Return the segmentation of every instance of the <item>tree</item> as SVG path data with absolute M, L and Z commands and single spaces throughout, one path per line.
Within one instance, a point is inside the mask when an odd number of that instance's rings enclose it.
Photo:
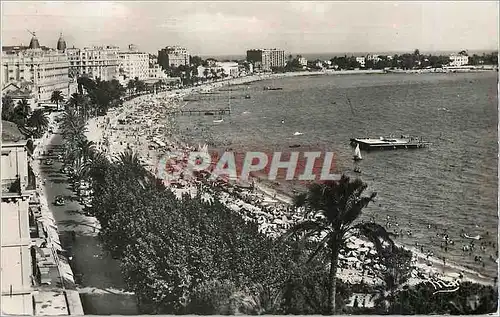
M 203 63 L 203 59 L 201 57 L 197 56 L 190 56 L 190 61 L 191 65 L 193 65 L 195 67 L 201 66 Z
M 73 93 L 68 101 L 68 106 L 72 107 L 78 113 L 80 112 L 82 107 L 83 107 L 84 102 L 84 98 L 83 95 L 77 93 Z
M 13 122 L 12 121 L 14 117 L 14 108 L 15 110 L 14 102 L 10 96 L 5 96 L 3 97 L 2 98 L 2 120 L 9 121 Z
M 28 101 L 25 99 L 23 99 L 18 101 L 17 105 L 14 110 L 14 122 L 19 125 L 23 125 L 22 126 L 26 125 L 27 119 L 29 115 L 31 110 Z
M 129 91 L 129 95 L 132 95 L 133 92 L 135 87 L 135 83 L 134 80 L 130 79 L 127 84 L 127 88 Z
M 395 299 L 396 292 L 402 289 L 403 285 L 407 282 L 411 275 L 411 271 L 413 267 L 412 262 L 412 252 L 401 247 L 395 247 L 389 252 L 384 252 L 380 254 L 380 263 L 383 269 L 379 270 L 374 270 L 375 275 L 385 284 L 375 287 L 379 294 L 375 303 L 378 308 L 382 309 L 383 313 L 386 313 Z
M 346 240 L 354 234 L 366 237 L 374 244 L 378 252 L 382 252 L 386 244 L 392 247 L 393 243 L 388 232 L 381 226 L 372 222 L 364 222 L 354 223 L 362 213 L 362 209 L 377 196 L 374 192 L 368 197 L 361 196 L 367 185 L 358 179 L 351 181 L 349 177 L 343 175 L 339 181 L 329 181 L 322 183 L 316 183 L 311 186 L 308 191 L 295 197 L 295 206 L 304 208 L 306 219 L 292 227 L 282 238 L 288 239 L 296 234 L 305 234 L 304 239 L 314 236 L 321 239 L 316 250 L 311 255 L 311 260 L 326 248 L 329 252 L 330 271 L 328 278 L 329 289 L 328 304 L 330 313 L 334 314 L 336 307 L 336 278 L 339 252 L 345 248 Z
M 27 126 L 35 129 L 34 134 L 37 137 L 41 137 L 48 127 L 49 123 L 49 121 L 43 110 L 39 109 L 36 109 L 31 115 L 29 119 L 28 118 Z
M 55 102 L 57 106 L 58 111 L 59 109 L 59 103 L 64 101 L 64 96 L 63 96 L 61 91 L 57 90 L 55 91 L 53 91 L 51 97 L 51 102 Z

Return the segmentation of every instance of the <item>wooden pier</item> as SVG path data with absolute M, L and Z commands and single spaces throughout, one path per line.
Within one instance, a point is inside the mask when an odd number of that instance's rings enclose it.
M 229 99 L 229 96 L 215 93 L 206 93 L 195 96 L 192 96 L 183 98 L 183 101 L 192 101 L 197 102 L 195 101 L 214 100 L 224 100 Z
M 188 116 L 195 115 L 229 115 L 231 114 L 231 110 L 230 106 L 225 108 L 213 109 L 193 109 L 179 110 L 172 112 L 172 114 L 179 115 L 190 115 Z

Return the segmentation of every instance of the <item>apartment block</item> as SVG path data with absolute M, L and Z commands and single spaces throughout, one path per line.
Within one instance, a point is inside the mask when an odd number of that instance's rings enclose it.
M 189 57 L 189 53 L 186 48 L 184 48 L 177 46 L 168 46 L 158 51 L 158 64 L 165 70 L 174 67 L 178 67 L 182 65 L 189 65 L 190 61 Z
M 119 61 L 118 54 L 119 48 L 114 46 L 95 46 L 81 49 L 75 48 L 69 48 L 65 50 L 70 63 L 70 75 L 73 77 L 79 77 L 83 76 L 95 79 L 99 78 L 102 80 L 108 81 L 117 78 L 118 73 Z
M 253 63 L 255 71 L 271 71 L 273 67 L 284 67 L 286 62 L 285 58 L 285 54 L 284 50 L 273 48 L 275 49 L 253 49 L 247 51 L 247 61 Z

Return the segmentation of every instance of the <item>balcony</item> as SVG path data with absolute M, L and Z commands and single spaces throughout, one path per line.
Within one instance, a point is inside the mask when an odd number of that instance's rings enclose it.
M 8 194 L 15 194 L 19 195 L 21 192 L 21 187 L 20 180 L 18 177 L 17 179 L 7 180 L 2 180 L 2 196 L 12 196 Z

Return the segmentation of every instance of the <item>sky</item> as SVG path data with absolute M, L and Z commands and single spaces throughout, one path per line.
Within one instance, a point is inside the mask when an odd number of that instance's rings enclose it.
M 423 53 L 427 52 L 471 50 L 498 50 L 499 29 L 498 18 L 499 6 L 497 1 L 467 1 L 423 2 L 397 1 L 391 2 L 374 1 L 328 2 L 324 1 L 290 2 L 286 1 L 252 2 L 213 1 L 193 2 L 164 2 L 160 1 L 144 2 L 116 2 L 102 1 L 90 2 L 58 1 L 14 2 L 2 1 L 2 45 L 27 45 L 32 37 L 27 30 L 35 31 L 41 45 L 55 47 L 61 31 L 69 47 L 83 47 L 95 45 L 115 45 L 125 48 L 130 44 L 136 44 L 141 51 L 153 53 L 166 46 L 177 45 L 186 47 L 192 55 L 244 55 L 248 48 L 282 48 L 288 53 L 301 54 L 332 52 L 412 52 L 417 48 Z

